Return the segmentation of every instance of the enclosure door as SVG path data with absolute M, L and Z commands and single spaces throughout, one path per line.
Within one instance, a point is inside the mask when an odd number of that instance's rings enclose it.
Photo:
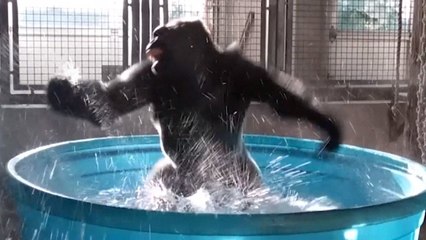
M 401 87 L 406 86 L 412 15 L 412 0 L 323 0 L 319 1 L 301 0 L 293 1 L 292 32 L 292 44 L 291 73 L 320 88 L 326 86 L 332 86 L 342 93 L 341 99 L 352 99 L 387 100 L 392 98 L 392 86 L 398 79 Z M 397 58 L 399 56 L 399 80 L 396 75 Z M 398 36 L 399 23 L 402 28 L 400 40 Z M 401 22 L 399 22 L 399 4 L 401 4 Z

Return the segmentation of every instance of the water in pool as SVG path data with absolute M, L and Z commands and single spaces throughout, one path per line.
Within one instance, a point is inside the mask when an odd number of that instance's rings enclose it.
M 219 186 L 208 191 L 201 189 L 194 195 L 186 198 L 177 197 L 166 189 L 162 188 L 160 183 L 144 189 L 143 180 L 154 164 L 163 157 L 156 137 L 150 138 L 119 138 L 106 141 L 94 141 L 86 145 L 82 144 L 74 146 L 70 144 L 39 152 L 34 156 L 38 159 L 28 164 L 24 161 L 16 166 L 18 173 L 32 173 L 36 171 L 43 174 L 25 174 L 26 180 L 60 195 L 95 203 L 152 210 L 193 212 L 236 213 L 283 213 L 303 211 L 314 211 L 338 208 L 355 208 L 380 204 L 395 201 L 424 192 L 424 183 L 418 176 L 416 168 L 403 162 L 386 163 L 386 157 L 376 153 L 367 153 L 368 159 L 358 154 L 357 150 L 347 147 L 336 153 L 325 153 L 319 157 L 314 149 L 287 146 L 296 140 L 275 138 L 267 139 L 273 143 L 247 136 L 247 148 L 262 170 L 265 187 L 254 191 L 244 197 L 235 189 L 227 189 Z M 254 144 L 249 141 L 259 141 Z M 403 174 L 407 171 L 411 174 Z
M 288 156 L 280 156 L 270 162 L 263 171 L 263 175 L 268 176 L 269 182 L 263 187 L 255 189 L 245 194 L 238 188 L 231 188 L 216 184 L 209 184 L 209 189 L 203 188 L 199 189 L 196 193 L 188 197 L 182 197 L 165 188 L 163 183 L 159 181 L 149 184 L 143 184 L 143 179 L 136 191 L 119 188 L 113 188 L 100 191 L 97 195 L 89 196 L 85 199 L 88 201 L 111 205 L 149 210 L 168 211 L 210 213 L 285 213 L 305 211 L 328 210 L 338 208 L 337 204 L 325 196 L 306 198 L 299 197 L 296 192 L 291 190 L 291 185 L 296 184 L 307 184 L 304 179 L 308 173 L 299 169 L 303 165 L 310 164 L 309 160 L 300 166 L 282 165 Z
M 321 161 L 313 164 L 311 153 L 282 151 L 276 148 L 259 152 L 255 149 L 251 151 L 254 159 L 263 161 L 264 165 L 260 166 L 265 183 L 264 187 L 252 191 L 244 195 L 237 189 L 232 189 L 217 185 L 207 191 L 206 189 L 200 189 L 193 195 L 189 197 L 180 197 L 167 189 L 159 182 L 145 186 L 144 179 L 153 163 L 163 157 L 160 152 L 150 152 L 145 149 L 140 153 L 131 150 L 122 156 L 118 156 L 108 149 L 96 154 L 95 164 L 97 169 L 107 168 L 110 174 L 87 173 L 75 178 L 75 175 L 80 173 L 74 171 L 70 172 L 69 179 L 80 179 L 77 185 L 86 186 L 85 190 L 78 186 L 79 191 L 72 190 L 71 194 L 88 201 L 109 205 L 150 210 L 188 212 L 215 213 L 285 213 L 305 211 L 314 211 L 334 209 L 339 207 L 339 202 L 329 195 L 319 183 L 327 177 L 322 173 L 315 169 L 317 164 L 322 164 L 327 167 L 327 162 L 336 164 L 336 157 L 326 157 Z M 71 156 L 63 161 L 59 161 L 63 169 L 75 169 L 72 165 L 77 160 L 72 160 Z M 104 185 L 106 181 L 111 183 L 111 179 L 116 179 L 116 183 L 106 184 L 113 187 L 105 187 L 100 190 L 98 184 Z M 309 188 L 310 195 L 300 195 L 298 189 Z M 334 176 L 331 180 L 336 182 L 345 181 L 344 176 Z M 119 170 L 121 161 L 126 161 L 129 166 L 124 169 Z M 352 166 L 355 173 L 365 171 L 358 168 L 362 166 Z M 341 164 L 348 164 L 350 159 L 346 158 L 342 160 Z M 86 159 L 79 154 L 79 162 Z M 366 185 L 370 184 L 367 176 Z M 389 197 L 398 198 L 388 193 Z M 87 181 L 95 181 L 91 183 L 83 183 Z M 93 189 L 86 187 L 93 185 Z M 112 171 L 115 175 L 111 178 Z M 351 168 L 351 163 L 347 167 Z

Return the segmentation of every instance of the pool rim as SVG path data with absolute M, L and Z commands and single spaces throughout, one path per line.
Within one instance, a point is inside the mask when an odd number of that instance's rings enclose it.
M 55 143 L 35 148 L 24 152 L 11 159 L 7 164 L 7 173 L 12 184 L 18 188 L 14 191 L 21 191 L 43 199 L 44 203 L 59 202 L 64 205 L 70 204 L 81 209 L 83 213 L 76 215 L 73 211 L 51 211 L 53 215 L 67 219 L 77 221 L 83 220 L 86 224 L 91 224 L 136 231 L 147 231 L 148 227 L 142 227 L 141 223 L 149 225 L 149 230 L 153 232 L 213 235 L 226 235 L 238 233 L 242 235 L 300 234 L 304 233 L 335 230 L 360 226 L 360 223 L 377 224 L 414 215 L 424 211 L 426 203 L 426 191 L 404 199 L 385 203 L 354 208 L 339 209 L 324 211 L 292 213 L 266 214 L 231 214 L 185 213 L 150 211 L 139 209 L 133 209 L 125 207 L 110 206 L 86 201 L 50 191 L 31 183 L 19 175 L 14 168 L 19 161 L 36 153 L 51 148 L 94 141 L 158 138 L 158 135 L 134 135 L 130 136 L 118 136 L 82 139 Z M 388 158 L 396 162 L 409 163 L 426 171 L 424 166 L 407 158 L 381 151 L 345 144 L 339 147 Z M 308 144 L 310 149 L 320 145 L 321 141 L 310 139 L 257 134 L 244 134 L 245 140 L 258 138 Z M 184 221 L 194 221 L 200 223 L 196 226 L 185 226 Z M 168 228 L 154 219 L 169 221 Z M 117 219 L 117 211 L 124 214 L 125 219 Z M 101 214 L 105 217 L 99 218 L 89 216 L 94 213 Z M 28 205 L 35 202 L 24 202 Z M 24 199 L 16 199 L 20 202 Z M 49 206 L 53 210 L 55 206 Z M 245 230 L 241 231 L 244 226 Z M 30 206 L 35 209 L 40 209 Z

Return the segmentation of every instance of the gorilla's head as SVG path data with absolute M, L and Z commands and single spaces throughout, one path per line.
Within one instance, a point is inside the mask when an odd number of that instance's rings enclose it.
M 212 58 L 211 54 L 215 52 L 215 47 L 211 40 L 210 34 L 204 24 L 200 20 L 188 21 L 177 20 L 156 28 L 153 33 L 153 38 L 146 48 L 146 54 L 154 63 L 154 65 L 172 63 L 173 65 L 177 65 L 181 67 L 193 67 L 198 65 L 205 57 Z

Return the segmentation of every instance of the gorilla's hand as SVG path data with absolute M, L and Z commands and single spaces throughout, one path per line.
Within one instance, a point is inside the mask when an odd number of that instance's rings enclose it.
M 73 104 L 75 104 L 74 99 L 74 91 L 73 86 L 69 80 L 65 78 L 55 77 L 50 80 L 47 89 L 47 94 L 48 102 L 53 109 L 60 112 L 67 113 L 71 114 L 72 112 Z
M 61 77 L 54 77 L 49 82 L 47 89 L 47 96 L 48 104 L 56 111 L 60 113 L 88 120 L 98 126 L 102 125 L 109 117 L 105 117 L 112 111 L 108 111 L 108 106 L 103 106 L 108 101 L 105 101 L 104 87 L 102 83 L 98 81 L 87 81 L 76 84 L 72 84 L 69 79 Z
M 341 130 L 340 124 L 333 119 L 329 118 L 328 119 L 327 124 L 326 122 L 323 126 L 324 129 L 327 133 L 329 137 L 328 138 L 325 142 L 323 148 L 328 151 L 332 151 L 338 148 L 339 144 L 341 144 L 342 141 Z

